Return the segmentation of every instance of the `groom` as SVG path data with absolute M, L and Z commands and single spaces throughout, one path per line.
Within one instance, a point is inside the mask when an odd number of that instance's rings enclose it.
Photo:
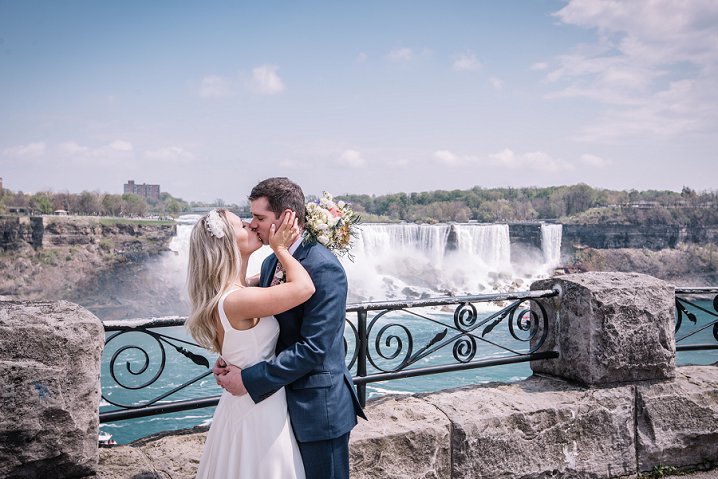
M 304 243 L 301 233 L 289 250 L 309 273 L 317 292 L 306 302 L 288 311 L 275 316 L 280 326 L 275 359 L 259 363 L 243 370 L 233 366 L 222 368 L 218 363 L 213 370 L 219 385 L 235 395 L 249 394 L 256 404 L 285 386 L 290 417 L 302 457 L 307 478 L 349 478 L 349 433 L 357 422 L 356 415 L 366 419 L 354 390 L 352 379 L 345 365 L 344 330 L 347 289 L 347 279 L 343 268 L 335 256 L 327 248 L 315 242 Z M 301 229 L 305 225 L 305 199 L 301 187 L 286 178 L 268 178 L 253 188 L 249 197 L 252 215 L 251 228 L 258 233 L 263 243 L 267 245 L 271 225 L 278 227 L 286 210 L 295 211 Z M 275 277 L 278 261 L 273 253 L 262 263 L 259 286 L 268 287 L 282 275 Z

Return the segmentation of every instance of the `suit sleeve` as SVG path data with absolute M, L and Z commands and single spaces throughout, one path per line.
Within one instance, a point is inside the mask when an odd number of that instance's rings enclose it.
M 344 324 L 346 312 L 347 280 L 345 273 L 339 262 L 318 258 L 324 261 L 307 261 L 303 263 L 314 283 L 316 292 L 303 306 L 303 321 L 300 332 L 300 340 L 278 354 L 273 360 L 261 362 L 242 371 L 242 378 L 245 387 L 255 403 L 265 399 L 282 387 L 305 375 L 322 362 L 327 352 Z

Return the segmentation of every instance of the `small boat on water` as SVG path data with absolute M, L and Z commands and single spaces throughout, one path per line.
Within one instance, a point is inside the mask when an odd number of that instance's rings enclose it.
M 108 447 L 112 446 L 117 445 L 116 441 L 112 439 L 112 435 L 104 431 L 100 431 L 98 435 L 98 446 L 101 447 Z

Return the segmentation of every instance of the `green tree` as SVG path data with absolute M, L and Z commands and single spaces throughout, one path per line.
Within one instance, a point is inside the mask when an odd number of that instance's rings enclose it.
M 39 192 L 32 196 L 30 203 L 30 206 L 37 212 L 44 214 L 50 214 L 54 211 L 53 207 L 53 203 L 51 197 L 51 193 L 45 192 Z
M 123 205 L 123 201 L 120 195 L 105 194 L 102 200 L 102 214 L 109 216 L 120 216 L 122 213 Z

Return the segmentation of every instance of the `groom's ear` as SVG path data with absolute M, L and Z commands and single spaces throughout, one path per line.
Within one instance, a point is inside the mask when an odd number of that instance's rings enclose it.
M 287 208 L 280 214 L 278 219 L 280 223 L 282 222 L 287 214 L 292 212 L 292 210 L 288 208 Z

